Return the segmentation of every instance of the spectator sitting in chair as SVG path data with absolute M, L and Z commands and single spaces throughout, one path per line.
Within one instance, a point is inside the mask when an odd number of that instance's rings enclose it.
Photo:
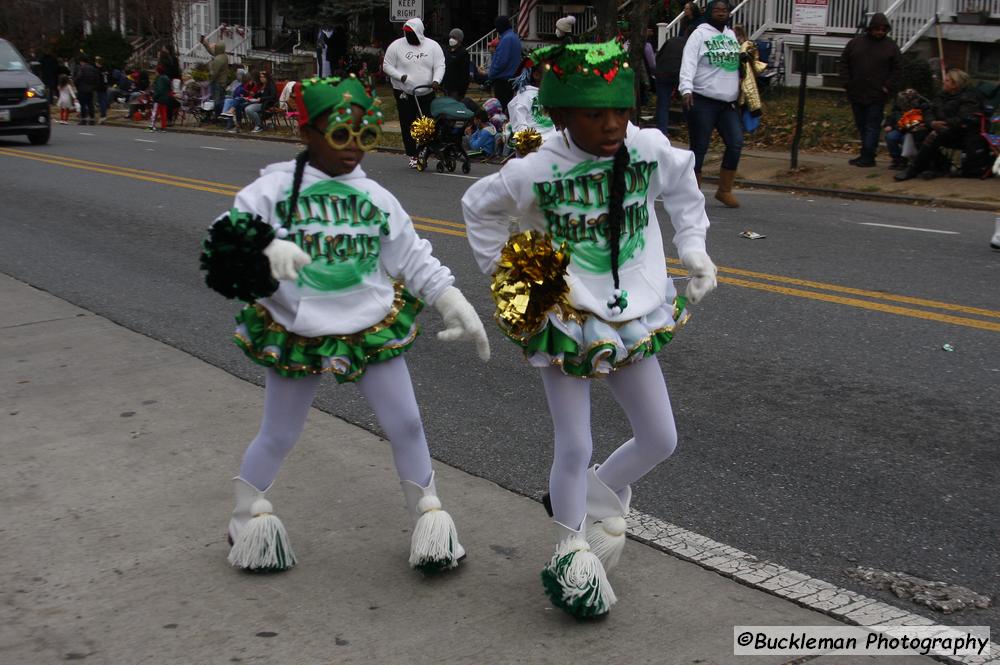
M 257 133 L 263 131 L 263 122 L 266 115 L 267 111 L 277 103 L 278 94 L 274 83 L 269 73 L 265 71 L 261 71 L 259 75 L 260 89 L 258 96 L 247 100 L 250 103 L 246 106 L 245 111 L 248 117 L 254 125 L 252 132 Z
M 467 151 L 481 151 L 485 156 L 490 157 L 494 154 L 496 148 L 497 130 L 491 122 L 486 110 L 481 109 L 475 112 L 475 124 L 476 128 L 469 136 L 465 137 L 465 147 Z
M 928 113 L 928 101 L 913 89 L 909 88 L 897 94 L 892 110 L 885 123 L 885 140 L 887 151 L 892 159 L 889 168 L 893 170 L 903 170 L 909 165 L 909 158 L 903 156 L 903 147 L 907 135 L 911 136 L 918 149 L 927 132 L 912 124 L 912 119 L 917 112 L 922 117 Z
M 973 141 L 981 140 L 977 123 L 973 128 L 966 119 L 982 111 L 982 102 L 978 93 L 970 84 L 969 74 L 962 70 L 954 68 L 947 70 L 942 82 L 942 91 L 932 100 L 929 112 L 925 117 L 925 131 L 929 130 L 917 154 L 905 171 L 896 174 L 894 180 L 905 181 L 920 175 L 927 180 L 948 173 L 950 166 L 948 159 L 941 153 L 941 148 L 968 149 Z

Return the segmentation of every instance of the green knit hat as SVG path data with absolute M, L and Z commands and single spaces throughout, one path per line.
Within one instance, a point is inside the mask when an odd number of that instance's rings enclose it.
M 615 40 L 597 44 L 575 44 L 547 46 L 532 52 L 530 59 L 533 65 L 541 64 L 545 70 L 537 98 L 543 107 L 556 108 L 631 108 L 635 106 L 634 80 L 635 75 L 628 62 L 628 55 L 619 42 Z
M 299 126 L 309 124 L 312 120 L 329 110 L 336 110 L 330 119 L 330 123 L 350 121 L 351 105 L 357 105 L 366 112 L 362 125 L 382 125 L 382 114 L 378 107 L 380 102 L 370 96 L 364 86 L 352 73 L 348 78 L 332 77 L 306 79 L 296 86 L 295 91 L 296 106 L 299 112 Z

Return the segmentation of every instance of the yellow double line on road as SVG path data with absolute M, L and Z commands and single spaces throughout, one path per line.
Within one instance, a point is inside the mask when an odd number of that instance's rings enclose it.
M 1000 311 L 862 289 L 728 267 L 719 267 L 719 283 L 842 305 L 873 311 L 996 332 L 1000 332 L 1000 320 Z M 44 163 L 233 197 L 242 187 L 129 167 L 118 166 L 47 153 L 0 147 L 0 155 L 37 161 Z M 414 226 L 420 230 L 460 237 L 465 237 L 464 224 L 432 218 L 413 216 Z M 954 312 L 973 316 L 958 316 L 943 312 Z M 670 264 L 679 265 L 677 259 L 667 259 Z M 684 274 L 683 270 L 672 268 L 672 272 Z

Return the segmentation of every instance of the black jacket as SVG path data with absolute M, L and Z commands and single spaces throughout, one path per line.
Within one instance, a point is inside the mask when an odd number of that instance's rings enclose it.
M 970 117 L 983 110 L 982 98 L 974 88 L 966 88 L 952 94 L 941 92 L 931 101 L 929 114 L 925 118 L 925 123 L 929 126 L 931 121 L 937 120 L 947 122 L 949 131 L 955 131 L 974 124 L 969 122 Z M 978 123 L 974 126 L 978 131 Z
M 900 51 L 895 41 L 887 36 L 878 41 L 867 34 L 849 40 L 843 51 L 840 60 L 840 75 L 844 82 L 848 98 L 851 102 L 868 104 L 880 102 L 884 103 L 899 86 L 902 66 Z
M 73 81 L 78 93 L 89 94 L 95 92 L 99 84 L 99 76 L 97 71 L 93 66 L 88 63 L 81 63 L 77 68 Z
M 275 105 L 278 98 L 278 94 L 274 83 L 269 77 L 268 80 L 262 91 L 259 93 L 259 97 L 262 111 L 266 110 Z
M 682 61 L 683 52 L 688 35 L 683 32 L 664 42 L 656 55 L 656 67 L 655 76 L 659 79 L 678 79 Z
M 466 95 L 470 81 L 470 55 L 464 46 L 460 46 L 458 49 L 445 51 L 446 69 L 441 85 L 447 95 L 461 99 Z

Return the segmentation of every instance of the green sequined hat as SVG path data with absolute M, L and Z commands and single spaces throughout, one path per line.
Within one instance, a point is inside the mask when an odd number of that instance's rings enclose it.
M 296 106 L 299 112 L 298 122 L 300 126 L 308 124 L 314 119 L 332 108 L 334 112 L 330 119 L 331 122 L 341 122 L 350 120 L 351 105 L 360 106 L 365 112 L 364 124 L 382 125 L 382 114 L 379 108 L 380 102 L 369 95 L 363 84 L 352 74 L 346 78 L 335 77 L 319 78 L 315 77 L 304 80 L 295 87 Z
M 541 64 L 545 69 L 538 95 L 539 103 L 548 108 L 570 107 L 585 108 L 631 108 L 635 106 L 634 80 L 635 75 L 628 62 L 628 54 L 616 40 L 597 44 L 575 44 L 548 46 L 535 50 L 530 57 L 533 64 Z

